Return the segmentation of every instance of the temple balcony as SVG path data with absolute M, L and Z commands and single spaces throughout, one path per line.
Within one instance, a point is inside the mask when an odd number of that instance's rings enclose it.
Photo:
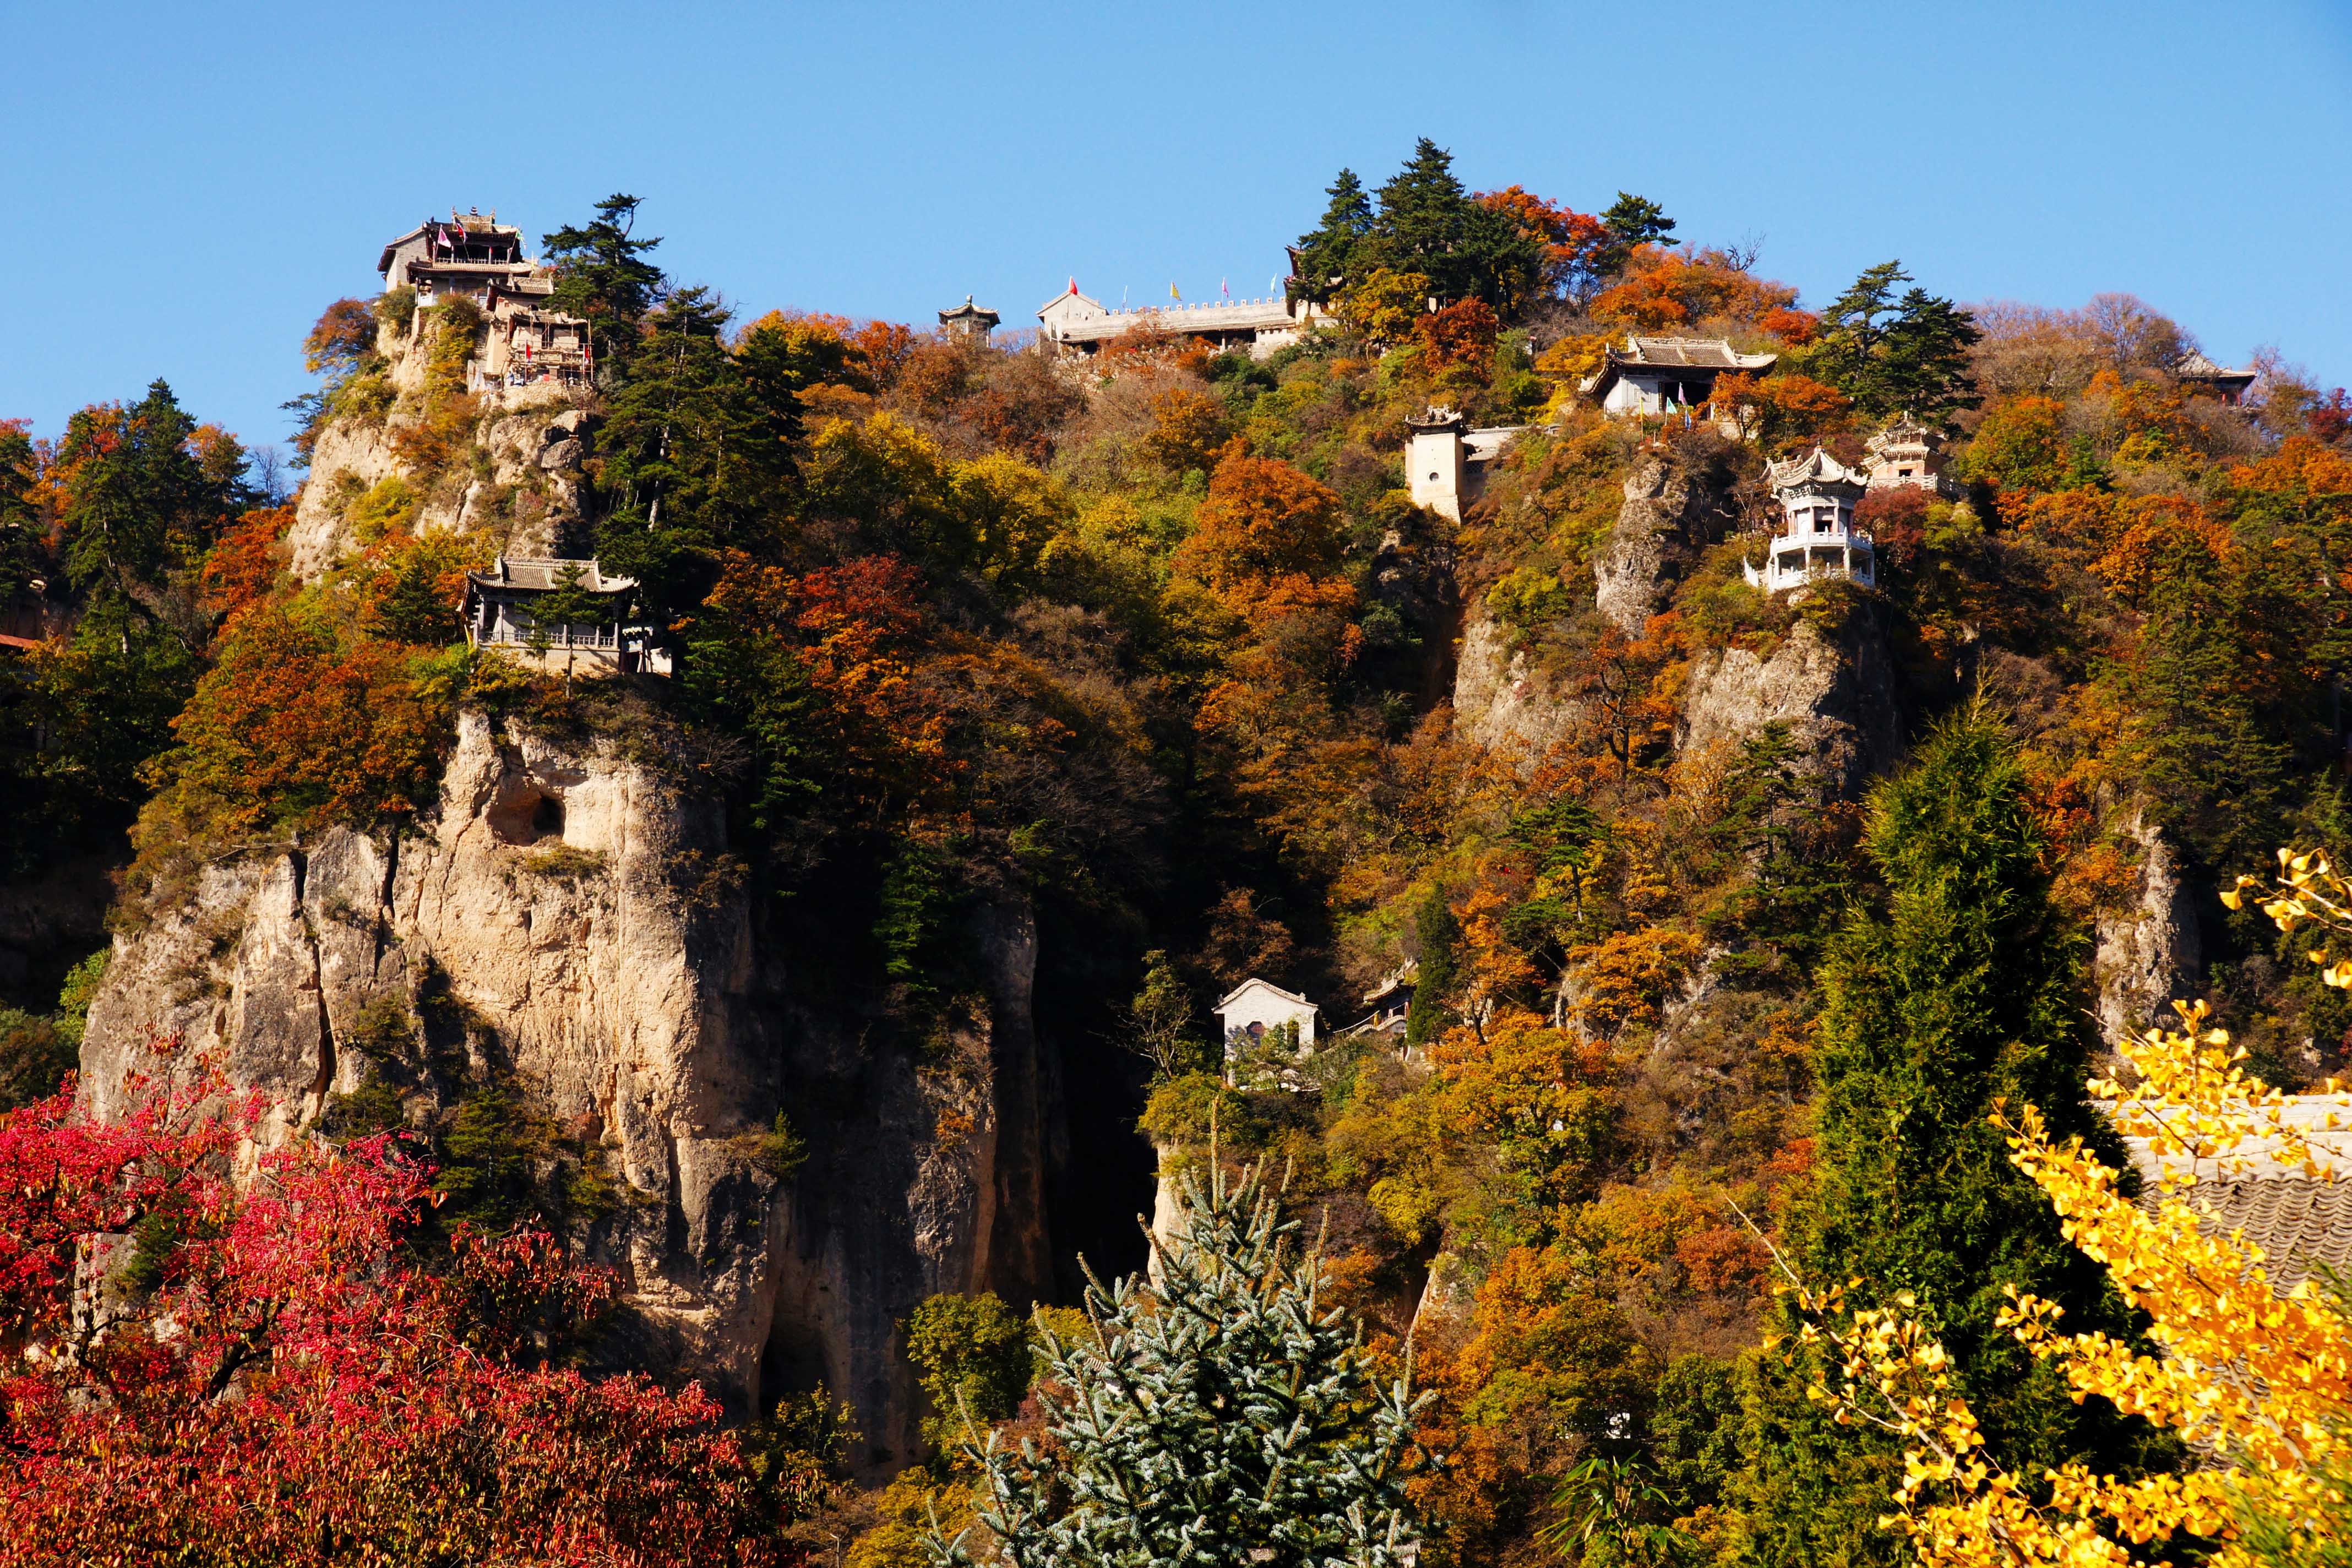
M 1847 580 L 1864 587 L 1875 587 L 1874 555 L 1870 536 L 1859 531 L 1796 540 L 1776 536 L 1765 564 L 1760 567 L 1743 562 L 1743 573 L 1748 584 L 1770 595 L 1829 580 Z

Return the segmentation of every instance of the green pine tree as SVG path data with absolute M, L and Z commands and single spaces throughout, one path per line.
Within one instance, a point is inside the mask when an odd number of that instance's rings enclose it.
M 664 274 L 644 256 L 661 243 L 660 238 L 635 239 L 633 231 L 639 198 L 617 193 L 596 204 L 596 216 L 584 226 L 567 226 L 542 237 L 545 262 L 556 273 L 557 284 L 550 301 L 551 308 L 586 320 L 600 383 L 607 379 L 629 355 L 637 326 L 660 292 Z
M 1300 237 L 1291 253 L 1298 296 L 1322 305 L 1349 279 L 1355 248 L 1373 226 L 1372 206 L 1354 172 L 1343 168 L 1328 191 L 1329 201 L 1319 226 Z
M 2143 1427 L 2125 1425 L 2110 1408 L 2074 1405 L 2060 1375 L 1995 1326 L 2007 1285 L 2061 1300 L 2075 1329 L 2127 1328 L 2097 1266 L 2066 1242 L 2045 1197 L 2010 1163 L 2003 1134 L 1987 1120 L 1996 1100 L 2042 1107 L 2057 1136 L 2084 1135 L 2115 1164 L 2123 1152 L 2084 1102 L 2087 1049 L 2081 1008 L 2083 936 L 2053 905 L 2021 765 L 1998 721 L 1973 707 L 1937 730 L 1911 771 L 1877 792 L 1865 843 L 1888 888 L 1885 911 L 1856 913 L 1829 948 L 1815 1064 L 1820 1084 L 1814 1179 L 1787 1218 L 1787 1251 L 1809 1283 L 1846 1285 L 1853 1305 L 1884 1305 L 1906 1290 L 1957 1362 L 1957 1383 L 1982 1419 L 1996 1457 L 2024 1474 L 2078 1457 L 2103 1471 L 2130 1468 Z M 1746 1467 L 1727 1489 L 1742 1517 L 1742 1561 L 1782 1568 L 1895 1563 L 1898 1539 L 1877 1529 L 1899 1470 L 1899 1454 L 1883 1436 L 1837 1426 L 1804 1395 L 1807 1368 L 1786 1349 L 1762 1351 L 1748 1363 L 1739 1447 Z M 1794 1331 L 1793 1309 L 1783 1304 L 1776 1334 Z
M 1377 267 L 1427 276 L 1433 296 L 1448 303 L 1476 296 L 1507 315 L 1538 290 L 1544 258 L 1541 247 L 1513 221 L 1474 200 L 1452 171 L 1452 154 L 1423 137 L 1407 164 L 1381 186 L 1372 229 L 1351 248 L 1350 258 L 1357 272 L 1367 275 Z
M 1605 237 L 1591 265 L 1596 277 L 1611 277 L 1622 272 L 1634 249 L 1639 246 L 1667 239 L 1677 226 L 1675 220 L 1666 216 L 1660 203 L 1620 190 L 1616 201 L 1600 216 Z
M 1442 889 L 1429 893 L 1416 912 L 1415 922 L 1420 949 L 1414 991 L 1407 1010 L 1406 1044 L 1409 1049 L 1442 1037 L 1446 1026 L 1447 1005 L 1454 989 L 1462 941 L 1461 926 Z
M 1415 1408 L 1402 1383 L 1381 1388 L 1343 1313 L 1321 1305 L 1319 1260 L 1293 1252 L 1293 1232 L 1255 1171 L 1231 1182 L 1214 1169 L 1207 1188 L 1185 1182 L 1183 1231 L 1155 1256 L 1157 1279 L 1088 1289 L 1092 1332 L 1069 1344 L 1045 1332 L 1046 1384 L 1039 1398 L 1055 1446 L 1049 1458 L 1026 1443 L 1015 1453 L 993 1438 L 970 1455 L 984 1474 L 979 1514 L 1016 1568 L 1158 1568 L 1158 1564 L 1343 1565 L 1381 1568 L 1401 1563 L 1416 1537 L 1402 1498 Z M 964 1540 L 933 1537 L 926 1542 L 937 1564 L 971 1564 Z
M 1951 301 L 1914 287 L 1897 296 L 1896 286 L 1913 281 L 1896 259 L 1867 268 L 1823 312 L 1821 335 L 1803 357 L 1808 369 L 1844 392 L 1866 416 L 1885 419 L 1907 412 L 1931 424 L 1976 402 L 1969 353 L 1982 336 L 1968 313 Z

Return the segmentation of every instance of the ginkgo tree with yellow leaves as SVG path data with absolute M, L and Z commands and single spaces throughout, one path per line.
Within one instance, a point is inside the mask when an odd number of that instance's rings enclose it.
M 1799 1338 L 1829 1352 L 1810 1394 L 1844 1423 L 1892 1431 L 1905 1443 L 1904 1468 L 1885 1523 L 1905 1535 L 1928 1568 L 1990 1568 L 1996 1564 L 2131 1565 L 2194 1541 L 2219 1542 L 2211 1561 L 2224 1568 L 2352 1563 L 2352 1300 L 2338 1279 L 2304 1279 L 2280 1289 L 2263 1248 L 2216 1226 L 2193 1192 L 2200 1175 L 2245 1175 L 2260 1160 L 2323 1182 L 2336 1179 L 2336 1164 L 2285 1095 L 2249 1076 L 2239 1051 L 2200 1003 L 2180 1005 L 2181 1026 L 2133 1035 L 2119 1048 L 2129 1071 L 2089 1084 L 2124 1135 L 2142 1141 L 2157 1169 L 2152 1198 L 2136 1202 L 2122 1174 L 2086 1152 L 2080 1139 L 2053 1140 L 2035 1106 L 1998 1109 L 2014 1163 L 2050 1198 L 2070 1240 L 2105 1268 L 2117 1292 L 2147 1318 L 2144 1347 L 2100 1331 L 2074 1331 L 2053 1301 L 2013 1292 L 2001 1324 L 2063 1373 L 2077 1400 L 2101 1399 L 2178 1434 L 2199 1458 L 2177 1472 L 2123 1481 L 2074 1463 L 2032 1475 L 2006 1470 L 1989 1455 L 1975 1413 L 1955 1389 L 1946 1350 L 1911 1314 L 1907 1298 L 1885 1309 L 1847 1310 L 1841 1289 L 1790 1285 L 1804 1321 Z M 2234 910 L 2252 892 L 2279 929 L 2352 932 L 2352 888 L 2324 857 L 2282 852 L 2279 878 L 2266 885 L 2245 877 L 2223 898 Z M 2352 965 L 2323 941 L 2307 952 L 2331 986 L 2352 987 Z M 2352 1124 L 2352 1100 L 2330 1082 L 2323 1129 Z

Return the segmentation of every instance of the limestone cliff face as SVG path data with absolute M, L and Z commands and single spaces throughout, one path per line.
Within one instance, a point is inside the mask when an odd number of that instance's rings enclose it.
M 1720 501 L 1703 468 L 1646 454 L 1623 482 L 1623 501 L 1608 542 L 1595 563 L 1596 602 L 1601 612 L 1629 637 L 1641 635 L 1650 616 L 1663 608 L 1671 586 L 1696 552 L 1709 510 Z
M 2141 847 L 2137 896 L 2124 910 L 2102 914 L 2096 921 L 2094 973 L 2101 1039 L 2113 1047 L 2128 1028 L 2146 1027 L 2161 1015 L 2168 1020 L 2168 1002 L 2197 995 L 2201 979 L 2201 941 L 2193 893 L 2181 878 L 2177 853 L 2155 826 L 2136 814 L 2126 832 Z
M 1469 624 L 1456 661 L 1454 702 L 1455 733 L 1463 739 L 1516 760 L 1522 772 L 1531 771 L 1550 748 L 1569 736 L 1580 718 L 1581 705 L 1555 690 L 1547 677 L 1534 668 L 1524 648 L 1515 647 L 1507 629 L 1482 616 Z
M 1740 647 L 1714 651 L 1694 659 L 1685 686 L 1676 740 L 1678 752 L 1685 755 L 1729 753 L 1772 721 L 1783 722 L 1825 798 L 1858 798 L 1868 777 L 1896 760 L 1902 746 L 1894 670 L 1875 618 L 1866 607 L 1850 615 L 1835 634 L 1826 635 L 1801 619 L 1766 658 Z
M 867 1048 L 855 1025 L 799 1005 L 792 955 L 763 942 L 726 846 L 722 814 L 606 742 L 559 743 L 465 716 L 437 805 L 413 835 L 388 844 L 343 829 L 214 863 L 190 896 L 118 944 L 84 1042 L 84 1093 L 101 1114 L 120 1110 L 129 1073 L 165 1071 L 201 1050 L 277 1105 L 264 1138 L 285 1138 L 363 1080 L 370 1057 L 471 1060 L 472 1073 L 409 1075 L 411 1119 L 432 1116 L 486 1069 L 508 1076 L 550 1119 L 593 1147 L 625 1200 L 587 1239 L 593 1253 L 622 1272 L 635 1328 L 629 1358 L 700 1374 L 739 1409 L 820 1380 L 856 1406 L 876 1464 L 913 1453 L 918 1406 L 895 1325 L 931 1291 L 994 1289 L 1017 1300 L 1043 1293 L 1051 1279 L 1043 1194 L 1053 1089 L 1030 1017 L 1037 936 L 1024 909 L 989 910 L 977 935 L 989 986 L 988 1015 L 950 1031 L 932 1059 Z M 780 1107 L 808 1139 L 810 1158 L 781 1184 L 753 1156 Z
M 377 335 L 394 402 L 383 417 L 339 417 L 321 429 L 287 540 L 290 570 L 298 579 L 310 582 L 329 570 L 359 543 L 349 519 L 352 500 L 394 475 L 410 482 L 420 493 L 417 530 L 488 531 L 504 553 L 523 558 L 556 555 L 561 535 L 579 520 L 584 436 L 595 415 L 593 396 L 553 385 L 491 388 L 465 397 L 459 412 L 471 451 L 451 472 L 425 474 L 403 451 L 402 434 L 415 429 L 435 412 L 425 373 L 436 331 L 429 314 L 422 311 L 404 333 L 387 323 Z

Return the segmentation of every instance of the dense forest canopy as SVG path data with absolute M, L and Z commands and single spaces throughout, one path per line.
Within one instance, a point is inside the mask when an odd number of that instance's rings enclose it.
M 2191 331 L 2125 293 L 2071 308 L 1956 302 L 1891 258 L 1810 309 L 1750 251 L 1685 237 L 1657 202 L 1620 191 L 1588 214 L 1520 188 L 1470 192 L 1431 142 L 1376 187 L 1343 169 L 1293 251 L 1292 293 L 1332 320 L 1267 358 L 1213 350 L 1147 321 L 1090 360 L 803 310 L 741 319 L 720 293 L 666 278 L 631 195 L 544 237 L 559 308 L 591 326 L 582 503 L 557 552 L 633 578 L 676 678 L 573 683 L 467 648 L 455 613 L 464 577 L 547 505 L 530 487 L 481 493 L 483 405 L 465 381 L 479 313 L 403 291 L 331 304 L 301 351 L 318 386 L 295 402 L 306 461 L 337 426 L 390 429 L 402 472 L 370 485 L 320 471 L 352 548 L 307 580 L 289 571 L 293 508 L 162 382 L 46 436 L 0 423 L 0 595 L 49 618 L 0 662 L 0 875 L 26 885 L 93 861 L 117 868 L 124 923 L 240 847 L 342 825 L 397 837 L 432 809 L 460 711 L 656 739 L 694 789 L 724 801 L 736 876 L 875 1050 L 914 1049 L 983 1002 L 969 911 L 1015 897 L 1036 911 L 1041 990 L 1107 1170 L 1265 1161 L 1329 1261 L 1324 1294 L 1360 1318 L 1383 1367 L 1412 1339 L 1421 1467 L 1405 1485 L 1430 1563 L 1896 1562 L 1903 1543 L 1877 1529 L 1896 1452 L 1841 1436 L 1776 1351 L 1769 1237 L 1813 1272 L 1907 1291 L 1951 1347 L 2004 1458 L 2161 1471 L 2181 1458 L 2143 1424 L 2081 1412 L 1991 1326 L 2010 1284 L 2132 1331 L 1983 1121 L 2003 1095 L 2091 1132 L 2073 1095 L 2098 1056 L 2093 933 L 2138 920 L 2152 856 L 2190 891 L 2200 991 L 2269 1083 L 2307 1088 L 2352 1056 L 2352 1008 L 2260 914 L 2210 897 L 2285 844 L 2347 840 L 2345 682 L 2352 662 L 2352 414 L 2273 353 L 2241 405 L 2216 396 Z M 1780 522 L 1766 465 L 1820 448 L 1849 464 L 1905 416 L 1941 442 L 1948 483 L 1866 495 L 1877 580 L 1768 597 L 1740 572 Z M 1888 672 L 1866 700 L 1907 750 L 1843 783 L 1788 722 L 1689 745 L 1693 694 L 1809 648 Z M 528 1109 L 488 1093 L 426 1134 L 442 1194 L 494 1230 L 528 1215 L 586 1239 L 598 1212 L 593 1150 L 530 1166 Z M 1210 1005 L 1253 974 L 1322 1001 L 1327 1029 L 1408 963 L 1417 980 L 1407 1029 L 1228 1069 Z M 1630 335 L 1715 338 L 1774 363 L 1717 387 L 1724 417 L 1605 418 L 1578 389 Z M 1031 1342 L 1003 1308 L 963 1305 L 917 1338 L 936 1400 L 1034 1435 Z M 863 1568 L 920 1561 L 932 1521 L 970 1521 L 979 1472 L 940 1429 L 936 1455 L 873 1496 L 838 1489 L 821 1503 Z M 96 973 L 79 951 L 0 981 L 0 1094 L 37 1101 L 69 1064 Z M 1457 522 L 1411 501 L 1405 420 L 1439 403 L 1520 433 Z M 1636 625 L 1603 615 L 1594 590 L 1636 494 L 1695 497 Z M 1474 649 L 1549 714 L 1538 744 L 1511 747 L 1456 703 Z M 1096 1260 L 1134 1263 L 1132 1183 L 1098 1196 Z M 803 1512 L 833 1428 L 776 1418 Z M 729 1449 L 727 1508 L 777 1490 Z M 392 1121 L 352 1104 L 335 1133 L 364 1139 Z M 394 385 L 394 349 L 415 342 L 416 385 Z

